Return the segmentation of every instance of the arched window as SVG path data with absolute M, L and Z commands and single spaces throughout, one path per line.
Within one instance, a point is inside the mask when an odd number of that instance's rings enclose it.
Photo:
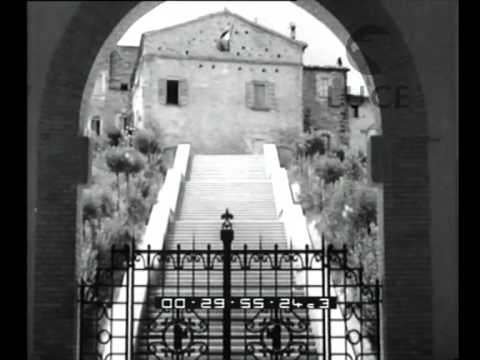
M 96 115 L 92 117 L 90 123 L 90 128 L 91 132 L 98 136 L 101 134 L 101 120 L 100 116 Z
M 219 38 L 217 41 L 217 46 L 218 50 L 225 52 L 231 51 L 230 50 L 230 44 L 231 28 L 228 28 L 221 33 Z

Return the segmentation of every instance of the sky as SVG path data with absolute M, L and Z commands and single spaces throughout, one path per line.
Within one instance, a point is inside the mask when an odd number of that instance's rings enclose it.
M 131 26 L 120 40 L 117 45 L 130 46 L 138 46 L 142 33 L 163 28 L 188 21 L 207 14 L 224 10 L 225 8 L 252 21 L 256 20 L 260 24 L 288 36 L 290 35 L 289 24 L 292 22 L 296 24 L 296 39 L 308 43 L 304 56 L 304 65 L 335 65 L 339 56 L 342 58 L 343 66 L 349 67 L 348 78 L 348 85 L 351 93 L 359 93 L 362 86 L 366 89 L 364 81 L 361 75 L 349 62 L 344 45 L 324 24 L 304 10 L 291 2 L 283 1 L 166 1 L 147 13 Z

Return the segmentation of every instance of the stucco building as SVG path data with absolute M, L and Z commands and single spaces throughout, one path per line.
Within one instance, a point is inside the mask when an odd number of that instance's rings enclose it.
M 307 44 L 295 38 L 295 25 L 290 23 L 290 36 L 286 36 L 226 10 L 174 26 L 144 33 L 139 47 L 118 46 L 105 61 L 105 68 L 97 78 L 98 91 L 94 92 L 83 120 L 87 134 L 100 134 L 112 125 L 122 129 L 132 125 L 140 129 L 150 123 L 157 123 L 163 131 L 165 146 L 171 146 L 183 142 L 191 143 L 193 151 L 208 153 L 241 153 L 255 151 L 264 142 L 280 142 L 285 133 L 294 135 L 311 128 L 327 133 L 330 145 L 349 144 L 350 127 L 347 94 L 347 74 L 349 69 L 338 64 L 334 66 L 304 66 L 303 57 Z

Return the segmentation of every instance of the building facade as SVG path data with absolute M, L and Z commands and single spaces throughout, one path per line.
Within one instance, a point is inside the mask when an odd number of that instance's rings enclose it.
M 348 68 L 340 66 L 304 66 L 303 71 L 303 100 L 304 122 L 304 130 L 311 130 L 325 134 L 330 140 L 331 146 L 347 145 L 349 141 L 349 123 L 347 97 L 347 76 Z
M 86 135 L 93 136 L 104 135 L 110 128 L 114 127 L 122 129 L 130 124 L 131 94 L 131 78 L 134 70 L 134 66 L 137 60 L 139 48 L 128 46 L 117 46 L 110 56 L 102 61 L 102 69 L 96 79 L 92 95 L 86 105 L 85 119 L 81 119 L 84 126 Z
M 348 94 L 347 97 L 349 125 L 349 147 L 355 152 L 361 152 L 366 155 L 367 153 L 367 145 L 369 137 L 379 133 L 379 128 L 375 122 L 374 109 L 374 104 L 369 97 L 362 95 L 356 95 Z
M 281 143 L 286 133 L 290 137 L 312 129 L 328 136 L 329 145 L 349 145 L 351 131 L 347 93 L 347 68 L 342 66 L 304 66 L 303 55 L 307 44 L 295 38 L 295 26 L 291 24 L 289 37 L 226 10 L 198 18 L 189 22 L 163 29 L 144 33 L 139 47 L 118 46 L 105 61 L 105 68 L 97 78 L 98 83 L 88 105 L 84 122 L 87 134 L 102 135 L 111 127 L 126 129 L 129 125 L 140 129 L 154 123 L 161 128 L 164 146 L 173 146 L 182 142 L 191 143 L 193 151 L 204 153 L 253 153 L 265 142 Z

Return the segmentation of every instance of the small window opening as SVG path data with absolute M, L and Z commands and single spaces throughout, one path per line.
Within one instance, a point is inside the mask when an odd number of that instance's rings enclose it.
M 354 118 L 358 118 L 359 116 L 359 107 L 358 105 L 354 105 L 353 107 L 352 105 L 353 112 L 353 116 Z
M 179 105 L 179 82 L 176 80 L 167 80 L 167 104 Z
M 101 127 L 101 121 L 99 115 L 92 117 L 90 124 L 90 128 L 93 133 L 98 136 L 100 135 Z
M 125 114 L 121 114 L 120 117 L 120 125 L 123 130 L 130 133 L 132 129 L 130 117 Z
M 230 50 L 230 30 L 225 30 L 220 36 L 220 37 L 217 43 L 217 47 L 220 51 L 224 51 L 226 52 Z

